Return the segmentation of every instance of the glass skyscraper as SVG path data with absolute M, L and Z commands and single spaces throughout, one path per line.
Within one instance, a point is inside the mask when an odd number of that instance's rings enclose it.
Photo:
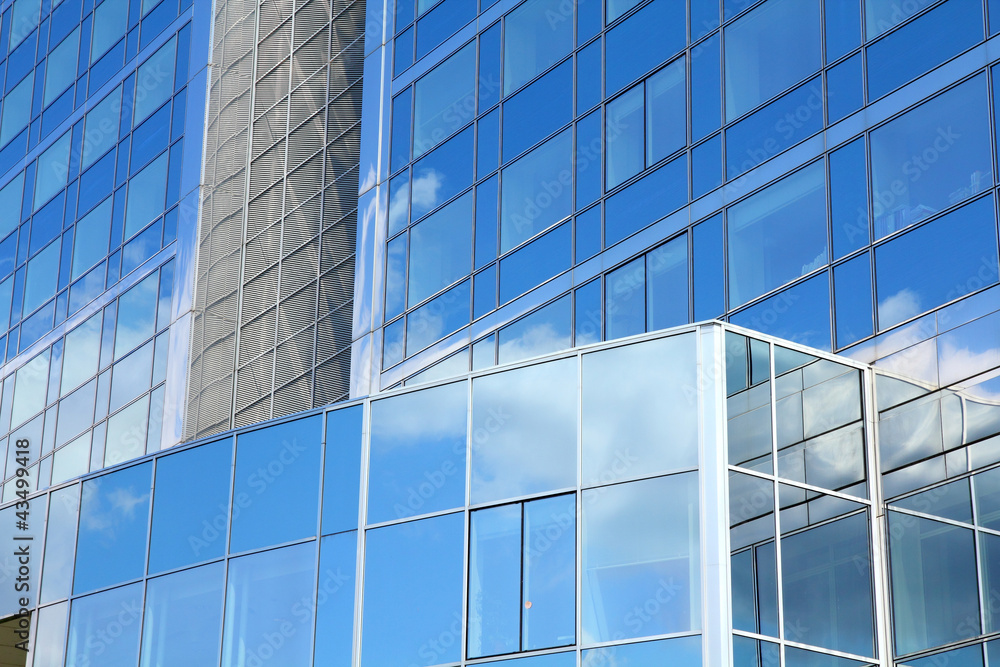
M 575 667 L 669 665 L 832 667 L 1000 664 L 999 446 L 1000 304 L 997 191 L 1000 1 L 990 0 L 216 0 L 14 1 L 0 5 L 0 267 L 0 442 L 5 442 L 0 519 L 0 637 L 16 665 L 275 665 Z M 18 538 L 31 537 L 30 567 L 19 575 Z

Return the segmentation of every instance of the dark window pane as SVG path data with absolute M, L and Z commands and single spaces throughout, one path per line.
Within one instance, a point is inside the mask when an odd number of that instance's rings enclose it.
M 505 16 L 504 45 L 504 92 L 509 93 L 536 76 L 570 52 L 573 46 L 573 27 L 572 14 L 566 16 L 557 0 L 529 0 Z M 531 44 L 531 48 L 524 47 Z
M 867 252 L 834 268 L 834 290 L 836 309 L 836 344 L 839 349 L 873 334 L 872 287 L 870 259 Z
M 223 556 L 225 552 L 225 541 L 229 512 L 229 498 L 232 462 L 232 439 L 227 439 L 157 459 L 157 463 L 149 561 L 149 573 L 160 572 Z
M 858 0 L 841 0 L 843 1 L 825 3 L 826 63 L 836 60 L 861 44 L 861 15 Z M 872 0 L 865 4 L 875 4 Z
M 501 99 L 501 84 L 500 79 L 501 61 L 501 24 L 498 20 L 489 28 L 481 33 L 479 40 L 480 47 L 479 58 L 479 94 L 478 107 L 480 112 L 489 109 Z
M 476 17 L 477 10 L 477 0 L 443 0 L 418 20 L 416 28 L 416 58 L 420 59 L 432 50 L 469 21 Z
M 718 215 L 695 226 L 693 230 L 693 281 L 694 321 L 716 318 L 725 312 L 724 298 L 724 256 L 722 215 Z
M 496 170 L 500 163 L 500 120 L 500 114 L 499 109 L 495 109 L 478 121 L 476 178 L 481 179 Z
M 410 156 L 410 132 L 411 122 L 412 88 L 407 88 L 404 92 L 396 96 L 392 102 L 391 171 L 394 172 L 409 162 Z
M 369 530 L 366 540 L 365 580 L 361 661 L 362 667 L 381 667 L 387 665 L 433 665 L 458 661 L 461 653 L 460 634 L 453 628 L 460 627 L 463 591 L 464 514 L 458 513 Z M 443 636 L 451 638 L 451 642 L 436 642 L 433 647 L 427 642 Z
M 831 223 L 834 258 L 839 258 L 869 243 L 869 227 L 865 145 L 864 139 L 860 138 L 830 154 L 830 183 Z
M 730 317 L 732 323 L 823 350 L 831 350 L 829 281 L 827 273 L 823 273 L 758 303 Z
M 576 61 L 577 65 L 577 80 L 576 101 L 577 115 L 587 111 L 600 102 L 602 98 L 602 78 L 603 74 L 602 61 L 602 42 L 597 40 L 578 52 Z
M 145 568 L 146 539 L 148 526 L 152 466 L 149 462 L 112 473 L 84 482 L 73 592 L 77 594 L 143 576 Z
M 569 59 L 510 98 L 503 104 L 503 159 L 508 161 L 570 121 L 573 115 L 573 61 Z
M 827 88 L 828 120 L 831 125 L 864 106 L 863 68 L 861 54 L 858 53 L 827 71 Z
M 720 38 L 718 33 L 696 46 L 692 52 L 691 71 L 692 140 L 697 141 L 719 128 L 721 124 L 721 67 Z
M 685 3 L 671 2 L 652 2 L 606 33 L 606 89 L 608 95 L 613 95 L 630 83 L 683 49 L 686 39 Z M 609 21 L 614 20 L 610 14 L 615 8 L 614 2 L 608 2 Z
M 321 446 L 321 417 L 317 415 L 252 431 L 238 435 L 233 504 L 234 508 L 230 550 L 235 553 L 316 535 L 319 504 L 319 482 Z
M 568 222 L 524 246 L 500 261 L 500 303 L 505 304 L 518 296 L 570 268 L 572 249 L 571 226 Z
M 461 506 L 465 499 L 465 465 L 467 405 L 467 384 L 457 383 L 373 402 L 370 465 L 368 484 L 368 522 L 375 523 Z M 434 420 L 428 420 L 427 415 L 434 415 Z

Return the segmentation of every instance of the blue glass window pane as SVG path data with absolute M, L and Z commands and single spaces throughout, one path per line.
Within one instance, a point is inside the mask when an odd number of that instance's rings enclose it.
M 602 42 L 597 40 L 578 52 L 576 61 L 577 71 L 576 110 L 578 115 L 587 111 L 600 102 L 602 97 L 602 78 L 603 74 L 602 61 Z
M 774 336 L 798 342 L 804 345 L 824 350 L 831 350 L 829 281 L 827 274 L 823 273 L 767 299 L 730 317 L 732 323 Z
M 74 584 L 73 589 L 76 594 L 112 585 L 124 581 L 141 577 L 145 569 L 146 539 L 148 524 L 152 465 L 145 463 L 84 482 Z
M 12 5 L 11 26 L 8 49 L 11 53 L 38 25 L 41 18 L 40 0 L 16 0 Z
M 43 106 L 47 106 L 57 98 L 75 79 L 79 49 L 80 31 L 76 29 L 49 53 L 45 66 L 46 74 L 43 95 Z
M 229 497 L 232 463 L 232 439 L 226 439 L 157 459 L 157 463 L 149 559 L 149 573 L 156 573 L 219 557 L 225 554 L 225 541 L 229 512 Z
M 117 318 L 114 340 L 114 348 L 115 358 L 119 358 L 152 335 L 155 329 L 155 322 L 157 291 L 157 275 L 154 273 L 124 294 L 119 299 L 119 306 L 123 312 L 129 313 L 129 317 Z
M 412 95 L 413 88 L 407 88 L 404 92 L 393 98 L 392 105 L 391 167 L 389 171 L 394 172 L 409 162 L 410 156 L 410 138 Z
M 397 76 L 406 69 L 413 64 L 414 56 L 414 47 L 413 40 L 415 31 L 411 28 L 406 30 L 397 36 L 394 42 L 393 57 L 393 72 Z
M 858 53 L 827 71 L 827 87 L 828 121 L 832 124 L 859 109 L 864 105 L 863 67 L 860 53 Z
M 497 308 L 497 268 L 495 264 L 475 275 L 473 290 L 474 294 L 473 315 L 473 319 L 477 319 Z
M 372 403 L 368 512 L 369 524 L 462 506 L 465 500 L 465 465 L 467 406 L 467 384 L 458 383 L 424 390 Z M 436 415 L 433 421 L 425 419 L 428 414 Z
M 872 132 L 870 136 L 872 165 L 872 193 L 876 239 L 909 225 L 990 188 L 994 180 L 990 150 L 986 78 L 980 76 L 950 90 Z
M 836 340 L 838 349 L 844 347 L 873 334 L 872 295 L 871 269 L 869 255 L 866 253 L 834 268 L 834 291 L 836 314 Z
M 0 238 L 5 237 L 16 228 L 20 217 L 17 212 L 21 211 L 22 196 L 24 180 L 24 172 L 20 172 L 11 180 L 0 189 L 0 210 L 16 213 L 3 216 L 0 220 Z
M 992 36 L 1000 32 L 1000 5 L 992 0 L 989 0 L 988 5 L 989 31 L 989 36 Z
M 644 169 L 645 165 L 644 140 L 644 84 L 639 84 L 607 105 L 606 114 L 605 142 L 606 146 L 606 190 L 611 190 Z
M 357 533 L 352 531 L 323 538 L 320 548 L 320 568 L 319 589 L 317 597 L 318 605 L 316 616 L 317 627 L 315 652 L 312 664 L 330 667 L 351 667 L 354 631 L 355 593 L 357 546 Z
M 87 114 L 81 163 L 81 167 L 85 168 L 112 147 L 117 141 L 121 111 L 121 100 L 122 88 L 118 87 Z M 105 0 L 105 5 L 116 0 Z
M 997 238 L 995 215 L 992 197 L 986 197 L 875 248 L 875 266 L 878 324 L 879 331 L 962 296 L 982 286 L 982 273 L 995 278 L 998 269 L 996 256 Z
M 25 316 L 32 312 L 55 294 L 57 284 L 60 249 L 59 242 L 53 242 L 35 256 L 28 262 L 25 277 L 24 297 L 22 311 Z
M 982 4 L 979 0 L 949 0 L 867 48 L 867 78 L 869 99 L 874 100 L 946 61 L 982 40 L 984 34 Z
M 867 667 L 867 663 L 848 659 L 824 653 L 809 651 L 786 645 L 785 652 L 785 667 Z M 760 642 L 762 665 L 776 664 L 779 660 L 777 645 L 766 642 Z M 769 659 L 774 662 L 762 662 Z M 765 650 L 769 651 L 766 655 Z
M 524 548 L 523 587 L 524 611 L 522 619 L 522 650 L 530 650 L 575 644 L 576 575 L 576 522 L 577 506 L 575 493 L 524 503 Z
M 66 667 L 87 667 L 98 664 L 111 665 L 134 665 L 138 662 L 140 629 L 139 617 L 142 608 L 143 588 L 141 582 L 132 585 L 105 591 L 101 593 L 74 600 L 71 607 Z M 101 634 L 108 638 L 108 628 L 120 627 L 121 631 L 114 641 L 98 641 Z M 131 623 L 122 623 L 120 619 L 123 614 Z
M 128 0 L 106 0 L 97 7 L 94 13 L 93 32 L 90 53 L 90 63 L 92 64 L 120 39 L 125 35 L 128 17 Z
M 299 629 L 300 618 L 294 615 L 295 609 L 311 604 L 316 586 L 316 544 L 311 542 L 241 557 L 230 560 L 226 592 L 227 601 L 221 664 L 225 667 L 246 667 L 250 656 L 263 652 L 261 647 L 267 647 L 272 664 L 293 665 L 311 665 L 311 633 L 305 628 Z M 284 638 L 278 646 L 270 644 L 266 638 L 276 636 Z M 298 631 L 288 633 L 287 625 Z
M 361 666 L 366 667 L 418 664 L 431 665 L 458 661 L 461 653 L 460 633 L 453 629 L 460 626 L 462 616 L 464 541 L 464 514 L 458 513 L 369 530 L 366 540 L 365 580 L 361 648 Z M 427 642 L 443 636 L 452 638 L 451 643 L 437 642 L 431 647 Z M 420 608 L 420 614 L 411 612 Z
M 153 114 L 133 131 L 132 137 L 130 162 L 131 164 L 130 175 L 134 175 L 137 171 L 166 148 L 169 140 L 171 105 L 166 104 Z
M 563 63 L 508 99 L 503 106 L 503 161 L 508 161 L 570 121 L 573 116 L 572 96 L 573 84 L 573 60 L 568 60 Z
M 571 267 L 572 240 L 570 223 L 566 223 L 526 245 L 500 261 L 500 304 L 504 304 Z
M 645 332 L 645 258 L 641 257 L 607 274 L 605 284 L 605 308 L 606 324 L 605 339 L 610 340 Z
M 472 239 L 473 193 L 468 192 L 410 229 L 410 244 L 408 290 L 408 305 L 413 306 L 445 287 L 468 275 L 472 267 Z
M 715 318 L 725 312 L 724 297 L 724 269 L 722 216 L 718 215 L 693 227 L 693 287 L 694 317 L 695 321 Z
M 496 170 L 500 164 L 500 133 L 499 110 L 495 109 L 478 121 L 477 151 L 476 166 L 477 179 L 481 179 Z
M 223 591 L 225 579 L 225 567 L 223 563 L 216 563 L 150 580 L 146 591 L 143 636 L 140 667 L 156 667 L 167 664 L 183 664 L 192 667 L 210 667 L 218 664 L 218 651 L 222 618 Z M 184 637 L 185 641 L 178 641 L 178 637 Z
M 626 188 L 607 199 L 605 211 L 605 247 L 611 246 L 687 203 L 688 179 L 686 155 L 682 155 L 630 185 Z
M 500 79 L 501 63 L 501 23 L 498 21 L 480 34 L 479 71 L 479 95 L 478 106 L 480 113 L 496 104 L 501 99 L 501 83 Z
M 732 179 L 763 163 L 823 128 L 823 98 L 821 81 L 818 77 L 788 93 L 731 126 L 726 131 L 726 154 L 727 178 Z
M 136 80 L 136 87 L 132 125 L 136 126 L 170 97 L 174 90 L 174 71 L 176 51 L 176 37 L 172 39 L 149 58 L 137 69 Z
M 357 529 L 361 471 L 363 405 L 327 412 L 322 530 L 324 534 Z
M 405 310 L 407 255 L 408 234 L 403 234 L 390 241 L 387 245 L 385 315 L 386 319 L 391 319 Z
M 0 283 L 0 329 L 6 330 L 9 325 L 12 299 L 13 277 L 12 276 Z
M 572 132 L 567 130 L 538 147 L 503 170 L 501 181 L 501 221 L 500 250 L 505 252 L 572 213 Z
M 699 522 L 698 473 L 684 473 L 584 491 L 582 522 L 582 622 L 583 642 L 590 643 L 700 629 Z M 659 596 L 672 595 L 671 603 L 659 605 L 652 611 L 647 610 L 642 623 L 637 623 L 634 611 L 659 592 Z M 671 498 L 670 504 L 655 502 L 656 498 Z M 661 539 L 647 539 L 656 534 Z M 656 664 L 644 661 L 638 664 Z
M 830 154 L 830 189 L 831 223 L 834 257 L 839 258 L 868 244 L 869 240 L 869 226 L 865 145 L 864 138 L 860 138 Z
M 413 156 L 418 157 L 434 147 L 472 119 L 475 113 L 476 76 L 476 44 L 472 42 L 461 49 L 415 83 Z M 471 160 L 471 150 L 466 156 Z
M 714 30 L 719 24 L 719 2 L 716 0 L 691 0 L 691 29 L 692 41 L 696 40 Z
M 575 304 L 574 313 L 575 319 L 574 330 L 574 346 L 581 346 L 601 341 L 601 282 L 598 278 L 575 290 Z
M 761 634 L 778 637 L 778 604 L 777 571 L 775 545 L 773 541 L 756 547 L 755 555 L 757 587 L 758 620 Z
M 382 364 L 383 368 L 388 368 L 402 361 L 404 357 L 404 328 L 405 318 L 401 318 L 387 325 L 384 329 L 383 334 L 384 338 L 383 343 Z
M 747 549 L 731 556 L 731 585 L 733 612 L 733 625 L 734 629 L 757 633 L 757 618 L 754 588 L 753 549 Z
M 473 382 L 471 477 L 471 502 L 475 504 L 572 487 L 576 482 L 577 411 L 576 407 L 577 365 L 575 360 L 567 359 L 478 378 Z
M 411 23 L 414 19 L 416 9 L 414 0 L 396 0 L 394 12 L 395 24 L 397 33 Z
M 481 268 L 497 257 L 497 239 L 498 225 L 497 221 L 498 195 L 497 177 L 495 176 L 476 187 L 475 259 L 475 268 Z
M 156 217 L 164 212 L 165 204 L 168 154 L 164 153 L 130 180 L 124 223 L 124 238 L 128 239 Z
M 721 47 L 719 34 L 717 33 L 697 46 L 692 50 L 691 67 L 691 112 L 692 140 L 697 141 L 719 128 L 721 124 L 722 107 L 721 96 Z
M 0 118 L 0 146 L 4 146 L 26 127 L 31 117 L 31 103 L 33 91 L 34 76 L 30 75 L 25 78 L 11 90 L 3 96 L 3 109 Z
M 801 643 L 866 656 L 874 655 L 874 629 L 871 569 L 869 555 L 870 544 L 867 513 L 863 512 L 846 518 L 783 537 L 781 541 L 784 622 L 786 636 L 795 631 Z
M 411 220 L 417 220 L 473 183 L 474 155 L 473 141 L 474 137 L 473 127 L 469 127 L 459 134 L 413 165 L 411 192 Z
M 409 171 L 407 170 L 394 177 L 389 183 L 388 222 L 388 234 L 391 238 L 409 224 L 409 212 L 410 192 Z
M 766 188 L 728 210 L 729 284 L 730 307 L 735 307 L 826 264 L 827 250 L 825 176 L 822 161 L 816 163 Z
M 47 149 L 38 159 L 37 163 L 33 210 L 36 211 L 47 202 L 66 185 L 73 131 L 68 131 Z
M 471 513 L 468 639 L 468 656 L 472 658 L 516 652 L 520 650 L 521 562 L 521 548 L 522 504 L 512 504 Z
M 686 39 L 685 2 L 651 2 L 621 23 L 606 33 L 606 90 L 608 95 L 613 95 L 633 81 L 665 61 L 684 47 Z
M 864 0 L 865 10 L 866 37 L 871 40 L 913 17 L 917 13 L 934 3 L 935 0 L 913 0 L 904 5 L 896 0 Z
M 688 242 L 685 234 L 647 253 L 646 258 L 647 315 L 647 330 L 652 331 L 688 323 L 689 306 L 688 273 Z
M 597 200 L 602 192 L 602 134 L 601 111 L 597 109 L 579 121 L 576 126 L 577 137 L 576 162 L 576 208 L 580 209 Z
M 861 44 L 861 16 L 859 3 L 855 0 L 843 0 L 839 2 L 830 2 L 824 3 L 825 19 L 826 59 L 827 63 L 835 61 Z M 869 0 L 864 4 L 869 5 L 876 4 L 877 0 Z
M 983 650 L 981 645 L 974 645 L 948 651 L 917 659 L 909 659 L 905 661 L 906 667 L 931 667 L 942 664 L 955 665 L 959 667 L 983 667 Z M 986 646 L 989 655 L 996 659 L 993 653 L 989 653 L 991 644 L 987 642 Z M 989 539 L 995 536 L 983 536 Z
M 418 20 L 416 27 L 416 58 L 420 59 L 468 22 L 475 18 L 477 11 L 477 0 L 443 0 Z
M 232 523 L 230 552 L 239 552 L 308 537 L 316 534 L 319 505 L 319 484 L 322 418 L 318 415 L 255 430 L 238 436 L 233 503 L 234 515 Z
M 601 206 L 595 206 L 576 217 L 575 252 L 575 263 L 581 263 L 601 251 Z
M 691 636 L 672 639 L 593 649 L 583 652 L 583 663 L 585 667 L 596 667 L 603 664 L 613 664 L 617 667 L 638 667 L 646 665 L 668 665 L 679 667 L 698 667 L 702 665 L 701 644 L 701 636 Z M 770 666 L 774 663 L 763 663 Z
M 820 68 L 822 64 L 820 3 L 816 0 L 772 0 L 757 7 L 725 29 L 726 107 L 726 120 L 734 120 Z
M 500 330 L 498 337 L 498 363 L 503 364 L 534 356 L 545 354 L 569 348 L 571 344 L 572 327 L 571 312 L 572 304 L 568 295 L 546 305 L 514 323 Z
M 980 633 L 977 577 L 973 531 L 926 519 L 889 512 L 889 551 L 893 607 L 895 622 L 895 646 L 897 654 L 907 654 Z
M 722 167 L 722 135 L 718 134 L 693 149 L 692 154 L 692 196 L 696 199 L 720 186 L 723 182 Z
M 406 344 L 407 356 L 414 354 L 430 344 L 468 324 L 471 320 L 471 281 L 467 280 L 428 302 L 407 316 L 406 335 Z
M 561 8 L 558 0 L 528 0 L 505 17 L 504 43 L 504 94 L 510 93 L 558 61 L 573 49 L 573 29 L 572 12 L 568 16 Z M 529 43 L 533 48 L 525 48 Z
M 683 57 L 678 59 L 648 79 L 646 83 L 646 164 L 652 165 L 686 145 L 687 111 L 686 80 L 686 62 Z
M 63 665 L 67 635 L 67 613 L 68 601 L 39 609 L 36 618 L 36 633 L 32 647 L 34 656 L 32 666 L 53 665 Z

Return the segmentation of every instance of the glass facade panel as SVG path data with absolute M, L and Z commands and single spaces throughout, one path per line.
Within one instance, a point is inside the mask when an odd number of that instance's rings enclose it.
M 473 198 L 471 191 L 430 216 L 410 230 L 410 246 L 408 292 L 408 302 L 411 306 L 419 303 L 432 294 L 468 275 L 472 268 L 472 212 Z
M 573 46 L 573 20 L 565 20 L 557 0 L 529 0 L 508 14 L 504 21 L 504 93 L 509 93 L 536 76 L 570 52 Z M 548 17 L 557 17 L 559 21 L 550 21 Z
M 331 412 L 327 414 L 322 521 L 323 534 L 356 529 L 358 521 L 361 468 L 363 449 L 363 405 Z
M 149 667 L 168 664 L 184 664 L 194 666 L 217 666 L 222 614 L 223 592 L 225 580 L 225 567 L 223 563 L 215 563 L 150 580 L 147 586 L 140 667 Z
M 242 510 L 233 518 L 229 551 L 237 552 L 286 542 L 314 535 L 318 521 L 322 422 L 320 417 L 313 416 L 272 426 L 241 434 L 237 439 L 233 504 Z
M 500 251 L 505 252 L 572 213 L 572 132 L 565 131 L 538 147 L 503 170 L 501 180 Z
M 135 665 L 138 661 L 141 625 L 139 619 L 142 609 L 143 588 L 141 582 L 127 586 L 117 588 L 74 600 L 70 611 L 69 636 L 66 651 L 66 667 L 85 667 L 96 664 L 116 665 Z M 108 632 L 109 628 L 121 628 L 118 636 L 112 639 Z
M 139 66 L 136 73 L 136 89 L 132 121 L 133 127 L 137 125 L 154 111 L 169 98 L 174 88 L 174 74 L 177 45 L 177 38 L 173 38 L 152 56 Z
M 69 596 L 71 592 L 80 499 L 80 485 L 73 485 L 54 491 L 49 497 L 48 523 L 46 534 L 46 543 L 39 601 L 45 603 Z
M 321 630 L 317 632 L 313 664 L 326 665 L 330 667 L 350 667 L 352 663 L 355 609 L 355 594 L 357 547 L 357 533 L 352 531 L 326 537 L 320 543 L 320 574 L 316 605 L 316 624 Z
M 448 137 L 472 119 L 475 106 L 476 82 L 476 44 L 471 42 L 418 81 L 414 88 L 413 156 L 419 157 Z M 398 165 L 394 161 L 393 169 Z M 405 164 L 405 159 L 398 164 Z

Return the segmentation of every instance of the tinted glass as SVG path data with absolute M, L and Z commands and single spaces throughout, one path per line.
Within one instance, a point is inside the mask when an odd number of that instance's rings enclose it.
M 66 185 L 72 141 L 72 132 L 67 132 L 53 143 L 38 159 L 37 163 L 33 210 L 37 211 L 41 206 L 47 202 Z
M 822 163 L 817 163 L 786 178 L 732 207 L 728 211 L 729 281 L 730 305 L 740 304 L 827 263 L 827 250 L 825 181 Z
M 651 2 L 606 33 L 606 91 L 608 95 L 615 94 L 629 83 L 660 64 L 683 48 L 685 43 L 685 8 L 683 3 L 671 2 Z
M 142 95 L 138 91 L 135 96 L 133 117 L 132 121 L 134 126 L 141 122 L 169 98 L 173 91 L 174 85 L 174 68 L 176 48 L 176 38 L 172 39 L 137 68 L 136 79 L 141 89 Z
M 10 181 L 0 189 L 0 208 L 5 211 L 20 212 L 21 208 L 24 179 L 24 172 L 20 172 Z M 20 216 L 16 213 L 11 215 L 6 215 L 0 223 L 0 238 L 4 237 L 16 228 Z M 0 127 L 0 132 L 2 132 L 2 127 Z
M 64 662 L 64 653 L 67 636 L 67 622 L 68 602 L 64 602 L 40 609 L 37 611 L 36 634 L 34 639 L 32 667 L 62 666 Z
M 688 170 L 686 153 L 643 177 L 607 199 L 605 213 L 605 247 L 612 245 L 661 218 L 686 203 L 688 198 L 687 175 Z
M 646 330 L 645 319 L 645 259 L 641 257 L 606 274 L 605 285 L 605 338 L 609 340 L 642 333 Z
M 306 543 L 237 558 L 230 561 L 226 590 L 226 612 L 221 665 L 228 667 L 245 667 L 249 650 L 258 655 L 263 649 L 272 656 L 274 664 L 297 665 L 310 665 L 312 632 L 307 622 L 312 618 L 309 613 L 295 615 L 294 611 L 313 599 L 316 583 L 316 543 Z M 281 637 L 283 641 L 268 641 L 273 636 Z
M 0 146 L 5 145 L 26 127 L 31 115 L 31 99 L 33 91 L 34 76 L 27 76 L 5 95 L 3 101 L 3 110 L 0 116 Z
M 700 625 L 698 497 L 698 478 L 696 472 L 629 483 L 584 492 L 582 566 L 583 641 L 588 643 L 698 629 Z M 657 601 L 654 609 L 645 609 L 646 615 L 639 623 L 634 611 L 652 598 Z M 655 498 L 672 498 L 670 504 L 655 502 Z
M 142 576 L 145 569 L 146 538 L 148 529 L 152 466 L 149 462 L 112 473 L 84 482 L 73 593 L 85 592 Z
M 72 264 L 72 278 L 76 279 L 105 257 L 109 248 L 109 242 L 113 199 L 109 197 L 102 203 L 77 223 L 75 234 Z
M 726 119 L 733 120 L 822 67 L 820 3 L 816 0 L 772 0 L 754 9 L 725 29 L 726 104 Z
M 572 303 L 568 295 L 546 305 L 514 323 L 500 330 L 498 345 L 498 363 L 508 363 L 522 359 L 570 348 L 572 331 L 571 312 Z
M 834 283 L 836 310 L 836 342 L 838 348 L 849 345 L 873 333 L 871 270 L 869 255 L 866 253 L 834 268 Z
M 572 131 L 565 131 L 532 151 L 503 170 L 501 180 L 501 219 L 500 249 L 503 253 L 572 213 Z
M 373 402 L 368 491 L 368 522 L 375 523 L 461 506 L 465 501 L 465 465 L 468 389 L 466 383 L 456 383 Z
M 583 667 L 598 667 L 604 664 L 613 664 L 617 667 L 639 667 L 643 665 L 664 664 L 680 667 L 697 667 L 702 665 L 701 646 L 701 637 L 693 636 L 674 639 L 632 644 L 587 650 L 583 652 Z
M 74 600 L 71 607 L 68 645 L 66 652 L 66 667 L 86 667 L 97 664 L 114 665 L 135 665 L 138 661 L 143 592 L 141 582 Z M 107 629 L 121 628 L 120 634 L 111 641 Z
M 417 220 L 425 214 L 451 198 L 473 182 L 473 128 L 470 127 L 435 150 L 414 164 L 411 191 L 411 220 Z
M 651 331 L 688 323 L 688 243 L 686 235 L 682 235 L 646 254 L 647 319 L 647 330 Z
M 842 148 L 830 154 L 830 185 L 831 223 L 834 257 L 839 258 L 867 244 L 869 240 L 869 225 L 866 170 L 865 165 L 865 143 L 863 138 L 854 141 Z
M 419 303 L 439 290 L 468 275 L 472 267 L 472 215 L 473 197 L 470 191 L 413 227 L 410 232 L 410 243 L 408 301 L 411 306 Z
M 57 282 L 60 251 L 60 246 L 59 242 L 53 242 L 32 258 L 28 263 L 26 272 L 22 311 L 25 316 L 30 313 L 55 294 Z
M 780 293 L 759 302 L 753 306 L 731 316 L 730 321 L 735 324 L 812 347 L 827 350 L 831 350 L 829 277 L 825 272 Z
M 68 597 L 71 592 L 72 576 L 80 500 L 80 485 L 73 485 L 53 492 L 50 496 L 47 524 L 46 543 L 43 566 L 41 591 L 39 597 L 40 603 L 46 603 L 59 598 Z
M 229 497 L 232 463 L 232 439 L 227 439 L 157 459 L 157 463 L 149 560 L 149 572 L 155 573 L 222 556 L 225 552 L 225 541 L 229 512 Z
M 85 132 L 82 156 L 82 167 L 86 167 L 112 147 L 117 139 L 121 112 L 121 97 L 122 89 L 119 87 L 93 108 L 86 116 Z M 101 7 L 105 4 L 113 4 L 116 0 L 105 0 Z
M 322 529 L 324 533 L 356 529 L 358 522 L 358 509 L 361 471 L 363 406 L 357 406 L 327 413 Z
M 606 189 L 610 190 L 641 171 L 645 166 L 644 139 L 644 85 L 640 84 L 609 103 L 606 109 Z
M 406 354 L 411 355 L 471 322 L 470 281 L 466 281 L 433 299 L 408 315 L 406 327 Z
M 124 233 L 126 240 L 163 212 L 165 200 L 167 179 L 167 153 L 164 153 L 130 180 L 125 218 Z
M 984 274 L 995 277 L 997 273 L 996 252 L 985 250 L 997 248 L 996 224 L 992 197 L 986 197 L 875 248 L 875 263 L 878 327 L 884 329 L 965 294 L 972 289 L 982 285 L 981 279 L 975 276 Z
M 577 368 L 575 359 L 567 359 L 478 378 L 473 382 L 471 480 L 471 499 L 474 504 L 574 486 L 576 481 Z
M 570 52 L 573 46 L 573 21 L 562 13 L 558 0 L 528 0 L 505 17 L 504 44 L 504 93 L 511 92 L 540 73 Z M 533 48 L 524 48 L 529 43 Z M 559 20 L 548 20 L 552 16 Z
M 184 664 L 193 667 L 205 667 L 217 665 L 222 617 L 223 590 L 225 581 L 225 565 L 220 562 L 150 580 L 147 587 L 145 602 L 144 626 L 142 636 L 141 667 L 155 667 L 168 664 Z
M 313 664 L 331 667 L 350 667 L 352 663 L 352 654 L 354 630 L 355 593 L 357 546 L 357 533 L 353 531 L 326 537 L 321 541 L 319 585 L 317 596 L 316 622 L 318 629 Z
M 361 653 L 361 666 L 372 667 L 395 664 L 415 664 L 432 665 L 458 661 L 461 653 L 460 633 L 453 629 L 460 625 L 463 593 L 464 514 L 458 513 L 370 530 L 367 535 Z M 439 641 L 430 647 L 427 638 L 449 637 L 451 641 Z M 411 610 L 420 608 L 420 614 L 414 614 Z
M 117 318 L 114 343 L 115 357 L 118 358 L 136 346 L 154 333 L 158 282 L 158 275 L 155 272 L 119 298 L 119 306 L 123 312 L 129 313 L 128 317 Z
M 646 147 L 647 165 L 653 164 L 668 156 L 686 144 L 687 110 L 685 58 L 680 58 L 655 74 L 646 81 Z
M 503 107 L 503 155 L 506 162 L 572 120 L 572 107 L 573 65 L 572 60 L 568 60 L 506 101 Z
M 527 502 L 524 506 L 524 529 L 523 583 L 522 650 L 530 650 L 568 645 L 575 643 L 576 577 L 576 526 L 577 506 L 575 494 Z
M 450 57 L 415 84 L 413 156 L 418 157 L 435 146 L 473 118 L 475 106 L 476 66 L 476 52 L 475 43 L 470 43 Z
M 468 655 L 473 658 L 520 651 L 520 633 L 522 526 L 522 504 L 512 504 L 475 512 L 471 514 L 469 580 Z
M 562 272 L 570 268 L 572 251 L 571 242 L 571 225 L 567 223 L 533 241 L 501 260 L 500 265 L 500 303 L 504 304 Z
M 90 63 L 92 64 L 123 36 L 127 27 L 128 13 L 128 0 L 106 0 L 97 7 L 94 13 L 94 29 L 92 38 Z
M 583 359 L 583 484 L 588 485 L 601 484 L 673 469 L 696 466 L 698 461 L 697 442 L 698 424 L 691 394 L 684 390 L 696 381 L 696 341 L 694 335 L 687 334 L 586 354 Z
M 319 505 L 319 488 L 322 417 L 318 415 L 272 426 L 238 435 L 237 447 L 230 551 L 236 552 L 291 541 L 316 534 Z

